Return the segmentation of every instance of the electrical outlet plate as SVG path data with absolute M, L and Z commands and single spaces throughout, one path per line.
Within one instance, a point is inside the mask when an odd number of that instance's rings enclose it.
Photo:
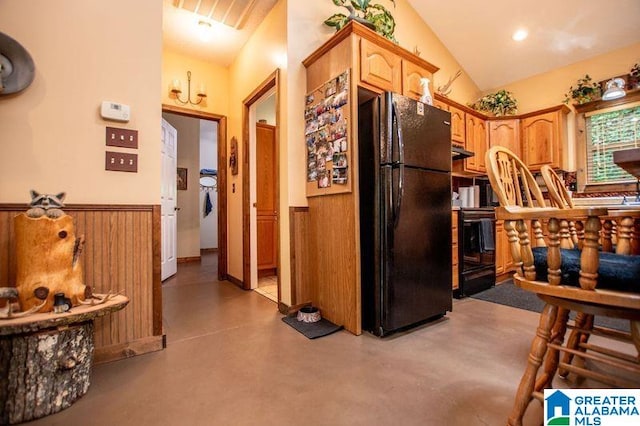
M 121 147 L 134 149 L 138 148 L 138 130 L 125 129 L 110 127 L 106 127 L 106 145 L 109 146 Z
M 118 152 L 106 151 L 105 170 L 112 171 L 133 172 L 133 173 L 137 172 L 138 160 L 137 154 L 124 153 Z

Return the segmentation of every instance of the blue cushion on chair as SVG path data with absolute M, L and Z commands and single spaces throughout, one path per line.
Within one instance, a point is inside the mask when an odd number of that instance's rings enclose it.
M 599 252 L 599 258 L 598 281 L 597 288 L 633 292 L 640 292 L 640 256 L 628 256 L 605 252 Z M 566 285 L 579 286 L 580 254 L 580 250 L 561 249 L 561 260 L 562 264 L 561 269 L 562 273 L 561 278 L 561 284 Z M 533 249 L 536 279 L 542 281 L 547 281 L 547 247 L 537 247 Z

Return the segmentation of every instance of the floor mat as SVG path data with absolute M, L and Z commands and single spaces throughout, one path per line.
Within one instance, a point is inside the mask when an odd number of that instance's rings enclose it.
M 313 339 L 325 336 L 333 333 L 343 328 L 323 318 L 319 321 L 312 323 L 307 323 L 303 321 L 298 321 L 296 317 L 285 316 L 281 319 L 283 321 L 308 338 Z
M 472 298 L 500 304 L 536 312 L 542 312 L 545 303 L 533 293 L 515 286 L 511 279 L 489 289 L 470 296 Z M 611 328 L 622 331 L 630 331 L 630 321 L 614 318 L 609 318 L 601 316 L 595 316 L 595 325 Z M 576 316 L 572 311 L 570 315 L 572 319 Z

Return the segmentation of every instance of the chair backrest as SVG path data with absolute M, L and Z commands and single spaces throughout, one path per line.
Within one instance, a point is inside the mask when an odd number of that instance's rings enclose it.
M 563 183 L 553 169 L 548 165 L 541 166 L 541 173 L 549 194 L 550 202 L 553 207 L 563 208 L 574 208 L 574 204 L 571 197 Z
M 492 187 L 498 198 L 500 205 L 504 207 L 511 206 L 525 206 L 525 200 L 527 207 L 545 207 L 546 205 L 541 191 L 534 177 L 524 163 L 511 151 L 505 147 L 495 146 L 486 151 L 486 159 L 487 173 Z

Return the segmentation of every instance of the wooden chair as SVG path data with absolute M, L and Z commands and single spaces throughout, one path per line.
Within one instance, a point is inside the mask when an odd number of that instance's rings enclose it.
M 608 212 L 606 208 L 546 207 L 541 192 L 529 170 L 516 155 L 504 147 L 492 147 L 486 154 L 487 173 L 501 205 L 496 209 L 497 219 L 504 220 L 511 252 L 516 268 L 513 279 L 516 286 L 537 294 L 545 303 L 531 348 L 526 368 L 518 389 L 512 411 L 508 419 L 508 426 L 521 425 L 523 415 L 532 399 L 536 398 L 542 402 L 543 390 L 550 387 L 558 366 L 580 376 L 611 386 L 640 388 L 640 294 L 633 292 L 636 276 L 640 281 L 640 265 L 636 256 L 622 256 L 600 252 L 598 243 L 602 217 L 607 217 Z M 615 332 L 603 335 L 604 339 L 623 339 L 630 344 L 629 352 L 614 350 L 607 340 L 601 345 L 589 344 L 587 353 L 564 344 L 565 329 L 570 310 L 589 315 L 598 315 L 630 320 L 631 333 Z M 561 240 L 571 240 L 567 233 L 561 234 L 560 221 L 584 220 L 584 239 L 578 260 L 574 250 L 561 250 Z M 541 219 L 548 221 L 548 246 L 533 248 L 529 237 L 529 226 Z M 608 277 L 603 273 L 612 256 L 621 263 L 636 261 L 636 265 L 628 264 L 630 279 Z M 559 353 L 571 353 L 603 368 L 597 371 L 588 367 L 559 362 Z M 628 244 L 629 234 L 619 235 L 618 244 Z M 623 283 L 627 286 L 620 289 L 604 288 Z M 594 334 L 595 327 L 580 331 Z M 624 219 L 625 229 L 630 228 L 628 219 Z M 572 271 L 571 253 L 574 259 Z
M 615 252 L 621 255 L 640 254 L 638 241 L 638 232 L 633 232 L 628 228 L 626 232 L 631 234 L 630 244 L 624 244 L 628 239 L 622 238 L 619 245 L 616 236 L 619 228 L 624 232 L 622 220 L 634 217 L 634 227 L 638 228 L 640 211 L 636 209 L 629 209 L 621 207 L 617 209 L 608 209 L 607 217 L 602 217 L 601 250 L 607 252 L 613 252 L 615 246 Z M 540 171 L 549 195 L 551 205 L 563 209 L 575 207 L 572 198 L 560 178 L 549 165 L 543 165 Z M 593 332 L 594 317 L 580 312 L 575 319 L 575 325 L 567 342 L 567 346 L 577 350 L 584 351 L 591 333 L 584 333 L 580 330 L 587 329 Z M 578 235 L 583 227 L 582 219 L 570 223 L 572 237 Z M 562 363 L 571 364 L 574 355 L 568 352 L 563 354 Z M 568 370 L 560 368 L 558 372 L 561 377 L 565 377 L 569 374 Z M 576 247 L 581 247 L 581 238 L 577 237 Z M 602 328 L 596 331 L 603 332 Z

